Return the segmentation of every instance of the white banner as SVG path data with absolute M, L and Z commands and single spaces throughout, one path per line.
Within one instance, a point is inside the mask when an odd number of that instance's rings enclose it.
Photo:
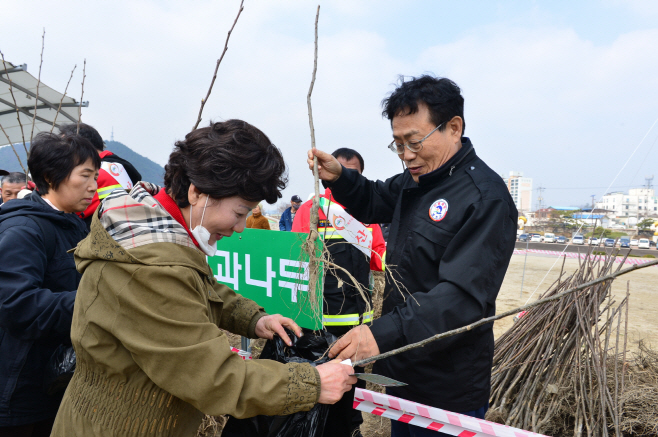
M 125 169 L 122 164 L 118 163 L 110 162 L 103 161 L 101 165 L 101 169 L 107 171 L 116 181 L 119 184 L 125 189 L 128 190 L 132 189 L 132 182 Z
M 342 206 L 325 198 L 320 198 L 320 205 L 324 213 L 331 225 L 340 236 L 348 242 L 352 244 L 366 255 L 367 257 L 371 256 L 373 238 L 372 233 L 367 227 L 347 213 Z

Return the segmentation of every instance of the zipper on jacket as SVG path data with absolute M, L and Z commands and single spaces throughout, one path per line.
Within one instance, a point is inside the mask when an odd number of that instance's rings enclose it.
M 452 166 L 451 167 L 449 172 L 449 176 L 452 176 L 453 171 L 456 167 L 458 165 L 468 156 L 473 149 L 473 148 L 474 147 L 470 146 L 468 151 L 463 155 L 461 159 L 458 161 Z

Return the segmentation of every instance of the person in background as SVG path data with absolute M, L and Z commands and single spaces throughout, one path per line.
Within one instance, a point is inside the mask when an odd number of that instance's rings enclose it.
M 246 223 L 246 227 L 252 229 L 258 229 L 271 230 L 270 226 L 269 221 L 266 217 L 262 215 L 262 207 L 261 209 L 262 204 L 259 204 L 252 210 L 252 214 L 248 217 Z
M 88 234 L 84 223 L 75 213 L 85 210 L 89 206 L 96 191 L 100 157 L 89 141 L 78 136 L 62 136 L 46 133 L 38 133 L 32 143 L 28 166 L 37 189 L 22 199 L 13 200 L 0 207 L 0 437 L 32 437 L 49 436 L 63 393 L 47 395 L 44 376 L 53 352 L 61 345 L 71 347 L 70 332 L 75 297 L 81 276 L 76 269 L 73 254 L 67 252 Z
M 17 198 L 18 194 L 22 188 L 26 186 L 26 175 L 21 172 L 13 172 L 11 173 L 7 172 L 7 175 L 4 176 L 0 184 L 0 188 L 2 201 L 0 203 L 4 203 Z
M 324 240 L 333 262 L 348 271 L 360 284 L 366 295 L 362 295 L 345 272 L 338 270 L 328 270 L 325 276 L 323 294 L 323 327 L 337 337 L 341 337 L 354 327 L 364 323 L 371 323 L 373 315 L 370 282 L 371 271 L 384 271 L 384 259 L 386 247 L 379 224 L 365 224 L 365 229 L 372 234 L 372 252 L 367 255 L 345 239 L 320 208 L 318 230 Z M 325 428 L 325 435 L 351 437 L 361 436 L 359 429 L 363 421 L 361 412 L 353 408 L 353 391 L 344 396 L 336 405 L 331 407 Z M 355 169 L 360 175 L 364 169 L 364 160 L 357 151 L 347 148 L 340 148 L 331 154 L 346 168 Z M 308 233 L 310 228 L 310 214 L 313 198 L 301 205 L 293 223 L 292 231 Z M 332 206 L 343 208 L 332 196 L 331 190 L 327 188 L 321 197 L 330 200 L 328 211 L 332 216 Z M 349 220 L 345 213 L 337 213 L 343 221 Z M 359 380 L 355 386 L 365 388 L 365 381 Z M 355 373 L 364 373 L 365 369 L 357 366 Z
M 334 361 L 316 366 L 306 363 L 283 364 L 270 360 L 244 360 L 231 350 L 225 330 L 249 338 L 272 338 L 275 333 L 290 344 L 284 325 L 301 336 L 302 330 L 292 319 L 265 313 L 261 306 L 217 282 L 206 259 L 217 251 L 217 241 L 243 231 L 248 213 L 264 200 L 274 204 L 287 184 L 283 156 L 263 132 L 242 120 L 230 120 L 194 130 L 177 142 L 165 168 L 164 189 L 142 180 L 130 192 L 115 190 L 102 203 L 93 218 L 90 235 L 75 250 L 76 264 L 83 276 L 76 299 L 71 334 L 77 360 L 75 372 L 64 397 L 53 428 L 53 437 L 166 435 L 170 437 L 195 435 L 204 415 L 229 414 L 239 419 L 259 415 L 286 415 L 311 409 L 316 403 L 334 404 L 356 381 L 352 367 Z
M 98 180 L 98 189 L 91 204 L 82 212 L 78 214 L 85 222 L 89 229 L 93 214 L 102 200 L 108 196 L 113 190 L 118 189 L 130 190 L 137 182 L 141 180 L 141 175 L 130 162 L 105 149 L 105 144 L 101 136 L 96 129 L 89 125 L 82 123 L 79 126 L 75 123 L 62 125 L 59 130 L 62 135 L 79 135 L 88 140 L 96 149 L 101 159 L 101 167 Z
M 279 223 L 279 229 L 282 231 L 291 231 L 294 219 L 298 209 L 302 202 L 301 198 L 297 195 L 293 195 L 291 199 L 291 206 L 286 209 L 282 214 Z

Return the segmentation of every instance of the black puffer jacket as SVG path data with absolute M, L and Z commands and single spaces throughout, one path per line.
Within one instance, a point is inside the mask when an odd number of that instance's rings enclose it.
M 72 254 L 66 253 L 87 235 L 83 221 L 74 214 L 68 214 L 54 210 L 35 192 L 21 200 L 12 200 L 0 206 L 0 427 L 33 423 L 55 416 L 63 393 L 53 397 L 45 395 L 43 382 L 46 365 L 55 349 L 61 344 L 70 344 L 70 328 L 76 292 L 81 276 L 76 270 Z M 50 239 L 55 245 L 48 245 L 45 239 Z M 52 253 L 48 254 L 48 248 L 53 248 Z
M 382 317 L 374 321 L 371 329 L 382 353 L 470 323 L 495 314 L 495 302 L 513 251 L 518 213 L 511 197 L 501 178 L 477 157 L 470 140 L 464 137 L 461 150 L 440 168 L 420 177 L 420 183 L 415 183 L 408 171 L 381 182 L 368 180 L 352 170 L 344 169 L 340 178 L 330 185 L 335 198 L 357 219 L 364 222 L 391 222 L 386 264 L 394 267 L 394 273 L 412 296 L 404 296 L 389 280 L 386 285 Z M 491 324 L 377 362 L 373 371 L 409 383 L 406 387 L 387 389 L 390 394 L 414 401 L 457 412 L 466 412 L 485 406 L 489 400 L 491 368 L 494 342 Z

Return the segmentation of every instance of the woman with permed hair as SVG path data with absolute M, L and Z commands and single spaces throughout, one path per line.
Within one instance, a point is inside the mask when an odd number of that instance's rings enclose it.
M 281 153 L 260 130 L 242 120 L 230 120 L 194 130 L 176 144 L 165 168 L 165 188 L 141 181 L 128 193 L 118 190 L 109 195 L 93 217 L 90 234 L 75 250 L 77 266 L 83 275 L 76 300 L 71 335 L 77 355 L 77 367 L 56 418 L 52 436 L 136 436 L 140 435 L 193 436 L 204 414 L 243 418 L 259 415 L 284 415 L 308 410 L 316 403 L 334 404 L 356 382 L 351 367 L 334 362 L 316 366 L 301 363 L 283 364 L 268 360 L 245 360 L 230 351 L 228 339 L 221 329 L 250 338 L 272 338 L 275 333 L 289 342 L 284 326 L 301 336 L 301 330 L 290 318 L 266 314 L 259 305 L 217 282 L 205 258 L 216 252 L 216 242 L 244 229 L 247 215 L 262 199 L 274 204 L 287 182 L 285 165 Z

